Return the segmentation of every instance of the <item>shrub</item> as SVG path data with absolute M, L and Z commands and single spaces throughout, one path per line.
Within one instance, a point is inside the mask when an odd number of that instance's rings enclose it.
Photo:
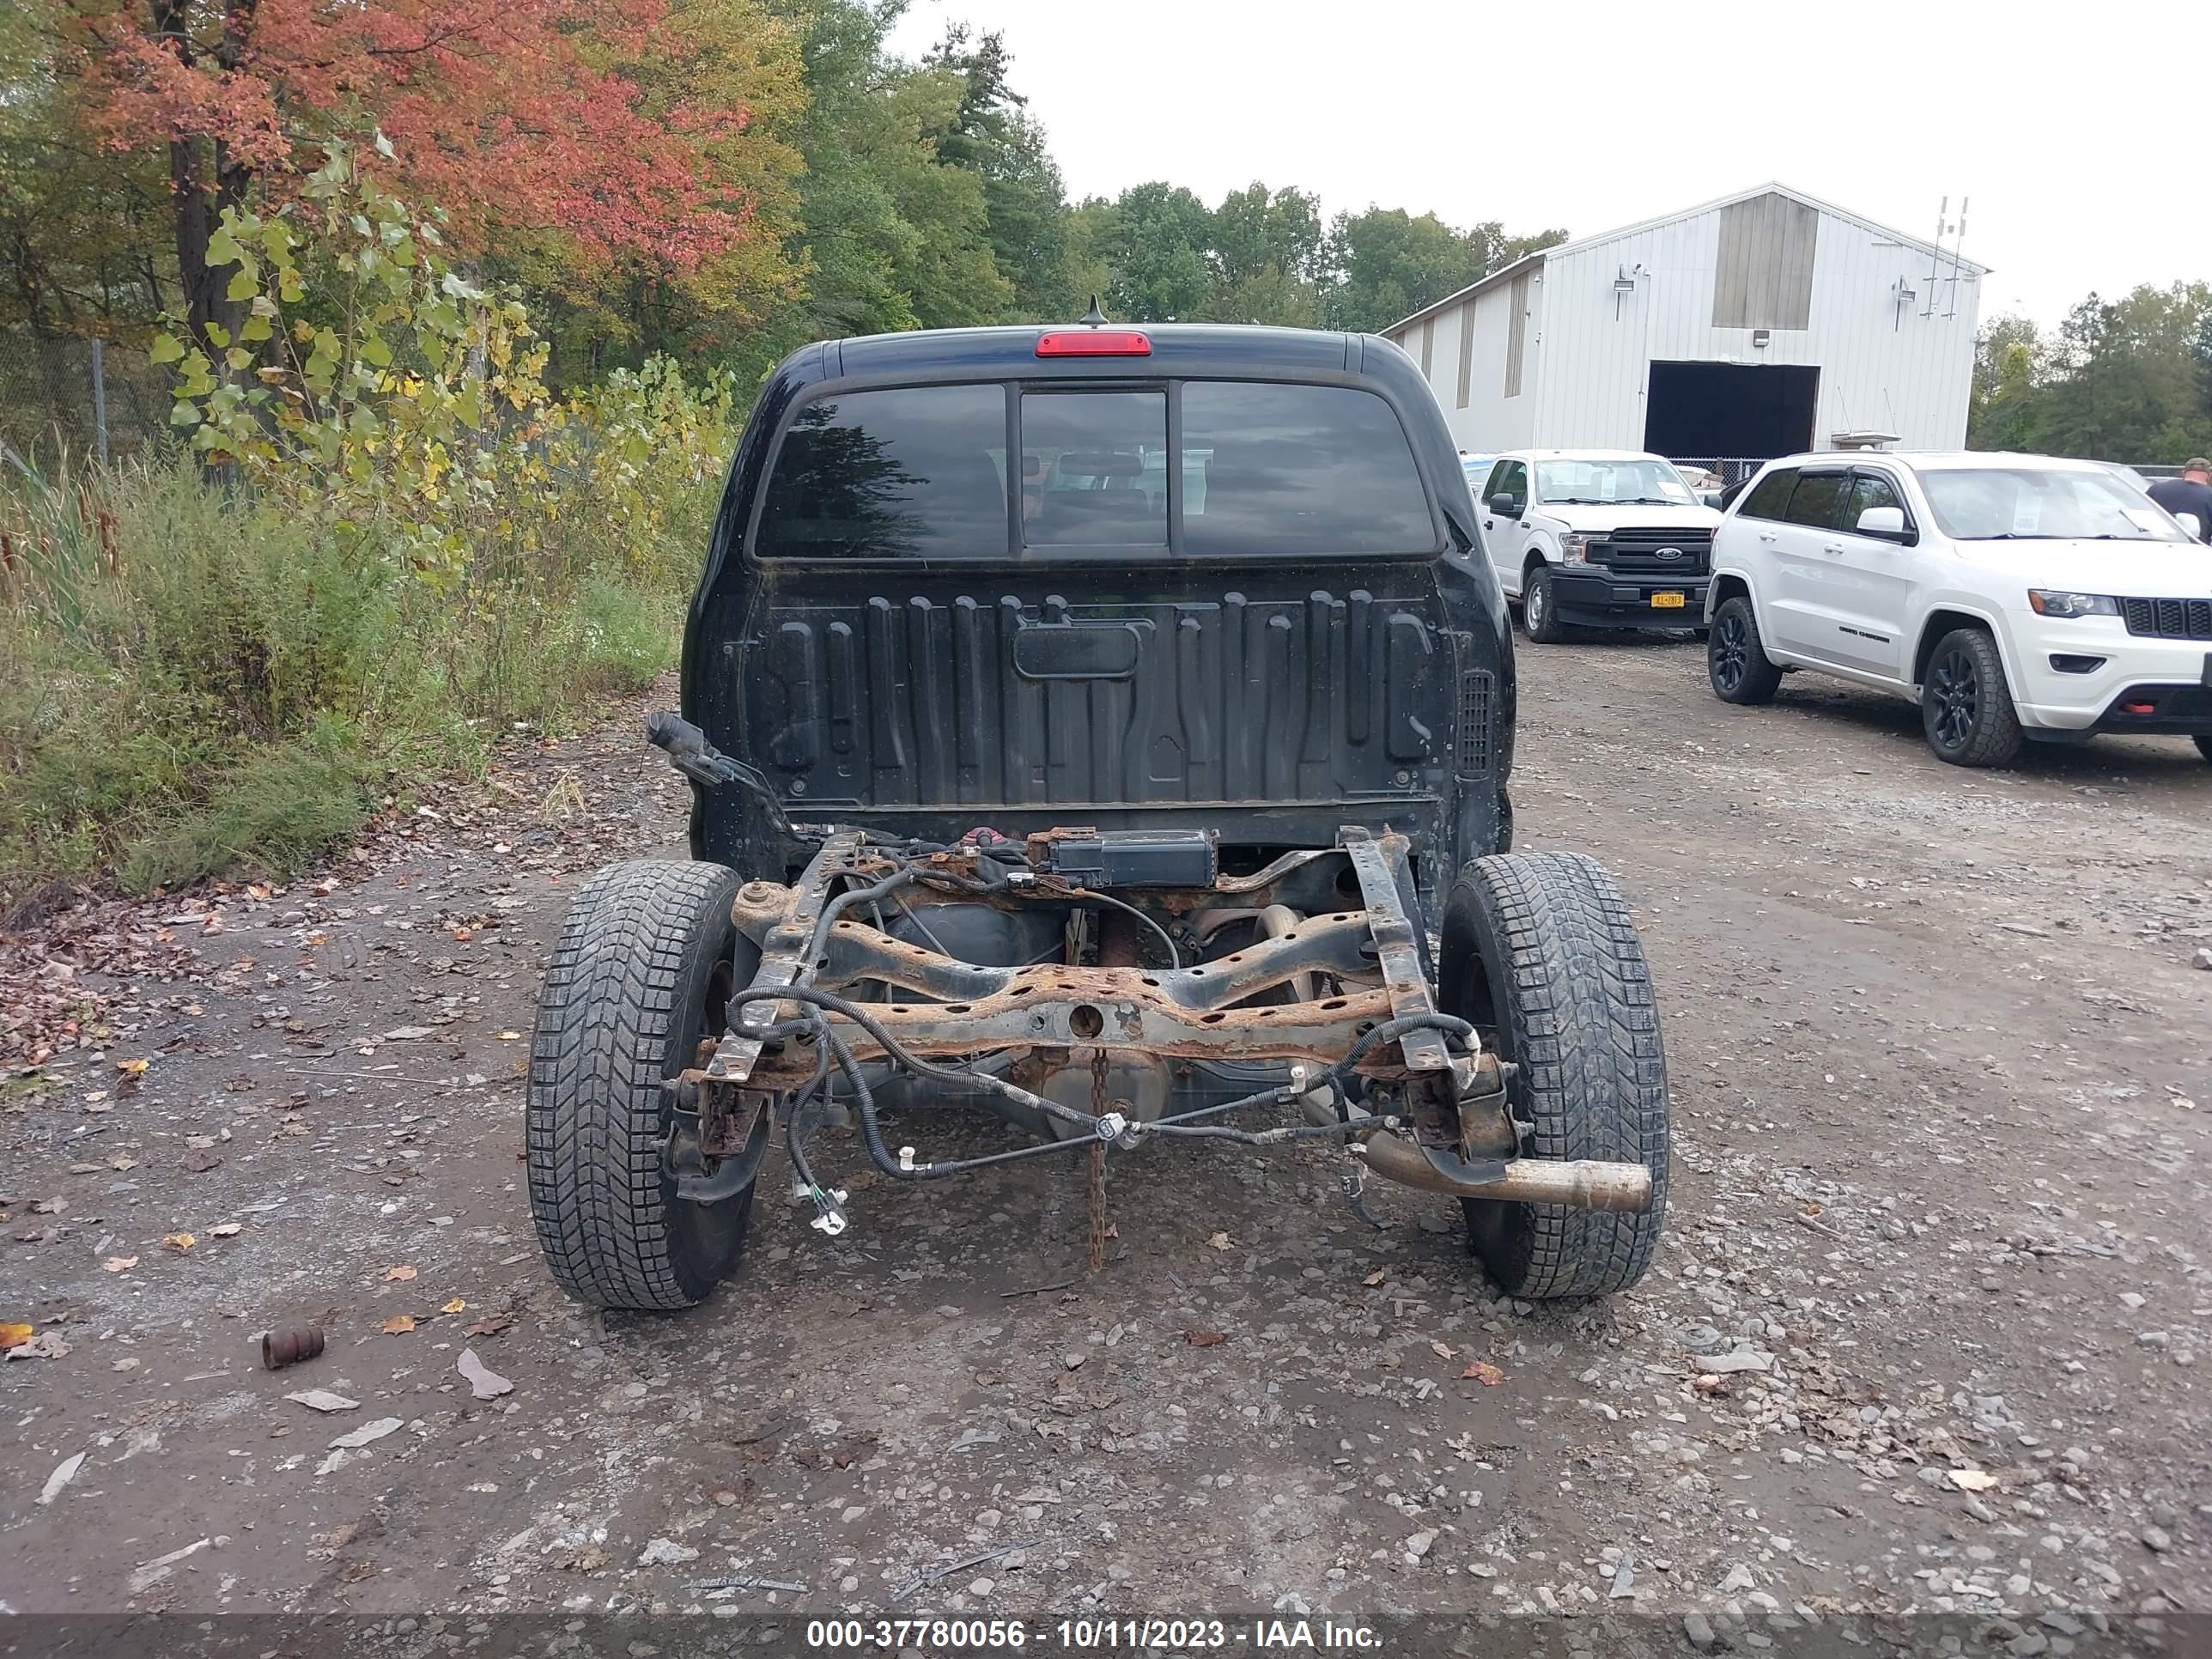
M 435 222 L 380 191 L 337 150 L 300 205 L 263 218 L 227 210 L 214 256 L 236 265 L 231 291 L 251 306 L 238 339 L 168 335 L 157 355 L 178 367 L 177 427 L 191 453 L 110 471 L 70 463 L 15 468 L 0 492 L 0 912 L 46 879 L 109 878 L 131 891 L 167 889 L 234 868 L 288 873 L 356 831 L 374 802 L 433 771 L 481 764 L 484 735 L 519 719 L 545 725 L 646 687 L 670 665 L 731 438 L 732 388 L 726 377 L 697 383 L 660 360 L 556 403 L 539 380 L 544 355 L 519 302 L 476 289 L 438 258 Z

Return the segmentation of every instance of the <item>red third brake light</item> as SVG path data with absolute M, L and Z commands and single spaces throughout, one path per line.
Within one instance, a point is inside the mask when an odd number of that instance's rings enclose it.
M 1037 340 L 1035 355 L 1039 357 L 1108 356 L 1150 356 L 1152 349 L 1148 336 L 1136 330 L 1093 327 L 1043 333 Z

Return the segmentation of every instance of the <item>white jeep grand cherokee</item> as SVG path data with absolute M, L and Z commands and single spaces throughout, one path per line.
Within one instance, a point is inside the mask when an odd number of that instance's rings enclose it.
M 1930 749 L 1947 763 L 1984 767 L 2009 763 L 2027 738 L 2077 741 L 2102 732 L 2186 735 L 2212 761 L 2212 554 L 2160 508 L 2097 463 L 1995 453 L 1830 454 L 1798 455 L 1769 462 L 1735 501 L 1716 536 L 1707 605 L 1709 678 L 1717 696 L 1739 705 L 1771 701 L 1786 668 L 1810 668 L 1917 701 Z

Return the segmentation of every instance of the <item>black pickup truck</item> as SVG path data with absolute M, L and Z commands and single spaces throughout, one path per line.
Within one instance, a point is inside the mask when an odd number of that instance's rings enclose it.
M 1379 337 L 1248 327 L 1110 325 L 1094 311 L 1078 325 L 922 332 L 824 342 L 798 351 L 768 380 L 736 453 L 684 638 L 682 714 L 653 716 L 647 732 L 695 783 L 691 862 L 630 860 L 601 872 L 575 901 L 544 982 L 526 1112 L 531 1204 L 555 1278 L 604 1307 L 673 1309 L 700 1301 L 736 1264 L 763 1164 L 779 1148 L 825 1235 L 852 1223 L 830 1162 L 862 1157 L 891 1181 L 924 1182 L 1030 1158 L 1087 1161 L 1096 1253 L 1108 1176 L 1198 1138 L 1262 1149 L 1301 1140 L 1340 1147 L 1346 1198 L 1362 1216 L 1370 1173 L 1463 1200 L 1475 1251 L 1500 1285 L 1532 1298 L 1618 1291 L 1644 1273 L 1662 1221 L 1668 1172 L 1666 1078 L 1650 981 L 1627 909 L 1605 872 L 1577 854 L 1510 853 L 1515 684 L 1508 620 L 1444 423 L 1416 367 Z M 1014 1132 L 1005 1149 L 962 1156 L 921 1146 L 930 1112 L 981 1109 Z

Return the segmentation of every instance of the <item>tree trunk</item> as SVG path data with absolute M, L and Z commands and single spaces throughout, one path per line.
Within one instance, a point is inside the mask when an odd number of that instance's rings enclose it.
M 210 324 L 219 325 L 234 340 L 244 319 L 245 307 L 225 297 L 231 274 L 228 267 L 210 268 L 206 252 L 224 208 L 242 204 L 252 181 L 252 169 L 237 161 L 222 143 L 181 134 L 169 143 L 173 216 L 181 290 L 189 333 L 219 363 L 222 356 L 207 332 Z M 154 31 L 186 69 L 196 67 L 201 54 L 190 33 L 191 0 L 150 0 Z M 215 59 L 225 70 L 234 68 L 244 53 L 253 16 L 253 0 L 234 0 L 226 11 L 224 38 Z

